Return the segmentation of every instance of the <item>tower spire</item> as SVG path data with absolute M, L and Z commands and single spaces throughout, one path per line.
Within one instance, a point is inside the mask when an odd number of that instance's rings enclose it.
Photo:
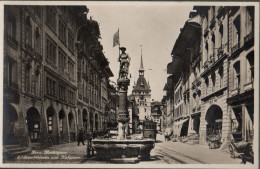
M 140 70 L 144 70 L 143 64 L 142 53 L 142 45 L 140 45 L 141 49 L 141 57 Z
M 144 76 L 144 69 L 143 64 L 142 51 L 142 45 L 140 45 L 141 49 L 141 59 L 139 72 L 139 76 Z

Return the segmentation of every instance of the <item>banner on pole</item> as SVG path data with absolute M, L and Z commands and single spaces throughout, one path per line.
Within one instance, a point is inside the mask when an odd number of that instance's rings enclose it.
M 119 38 L 119 30 L 114 34 L 113 41 L 113 47 L 117 46 L 115 45 L 120 45 Z

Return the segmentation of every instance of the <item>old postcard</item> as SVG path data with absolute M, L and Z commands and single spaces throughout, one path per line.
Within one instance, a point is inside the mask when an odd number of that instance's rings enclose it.
M 91 168 L 95 167 L 108 168 L 114 167 L 173 168 L 258 168 L 259 139 L 258 141 L 259 108 L 259 4 L 255 2 L 151 2 L 141 2 L 119 1 L 115 2 L 81 1 L 2 1 L 1 6 L 2 25 L 1 34 L 2 68 L 1 125 L 1 166 L 10 168 L 15 167 L 32 167 L 36 168 L 49 167 Z

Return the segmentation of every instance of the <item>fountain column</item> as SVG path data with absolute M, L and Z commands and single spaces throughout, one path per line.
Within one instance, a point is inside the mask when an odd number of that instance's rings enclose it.
M 127 95 L 128 87 L 130 83 L 130 79 L 128 77 L 128 72 L 130 61 L 130 57 L 125 52 L 126 48 L 122 47 L 120 49 L 122 53 L 120 55 L 118 60 L 120 63 L 119 77 L 117 81 L 119 90 L 119 100 L 118 119 L 118 139 L 125 139 L 127 134 L 128 134 L 128 127 L 129 117 L 127 101 Z

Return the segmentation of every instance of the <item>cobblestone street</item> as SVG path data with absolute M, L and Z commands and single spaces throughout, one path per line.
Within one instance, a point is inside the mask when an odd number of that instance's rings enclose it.
M 185 144 L 180 142 L 164 141 L 163 135 L 157 135 L 157 142 L 155 143 L 155 147 L 151 152 L 151 156 L 150 160 L 146 161 L 140 161 L 139 164 L 221 164 L 238 164 L 242 163 L 240 158 L 232 159 L 229 153 L 220 151 L 216 149 L 210 149 L 206 146 L 200 145 L 193 145 Z M 23 156 L 19 156 L 11 163 L 57 163 L 80 164 L 111 164 L 111 161 L 99 161 L 95 160 L 95 155 L 89 158 L 86 157 L 86 146 L 81 145 L 77 147 L 77 142 L 67 143 L 68 144 L 55 145 L 52 147 L 45 150 L 35 150 L 31 153 Z M 251 165 L 249 162 L 245 165 Z

